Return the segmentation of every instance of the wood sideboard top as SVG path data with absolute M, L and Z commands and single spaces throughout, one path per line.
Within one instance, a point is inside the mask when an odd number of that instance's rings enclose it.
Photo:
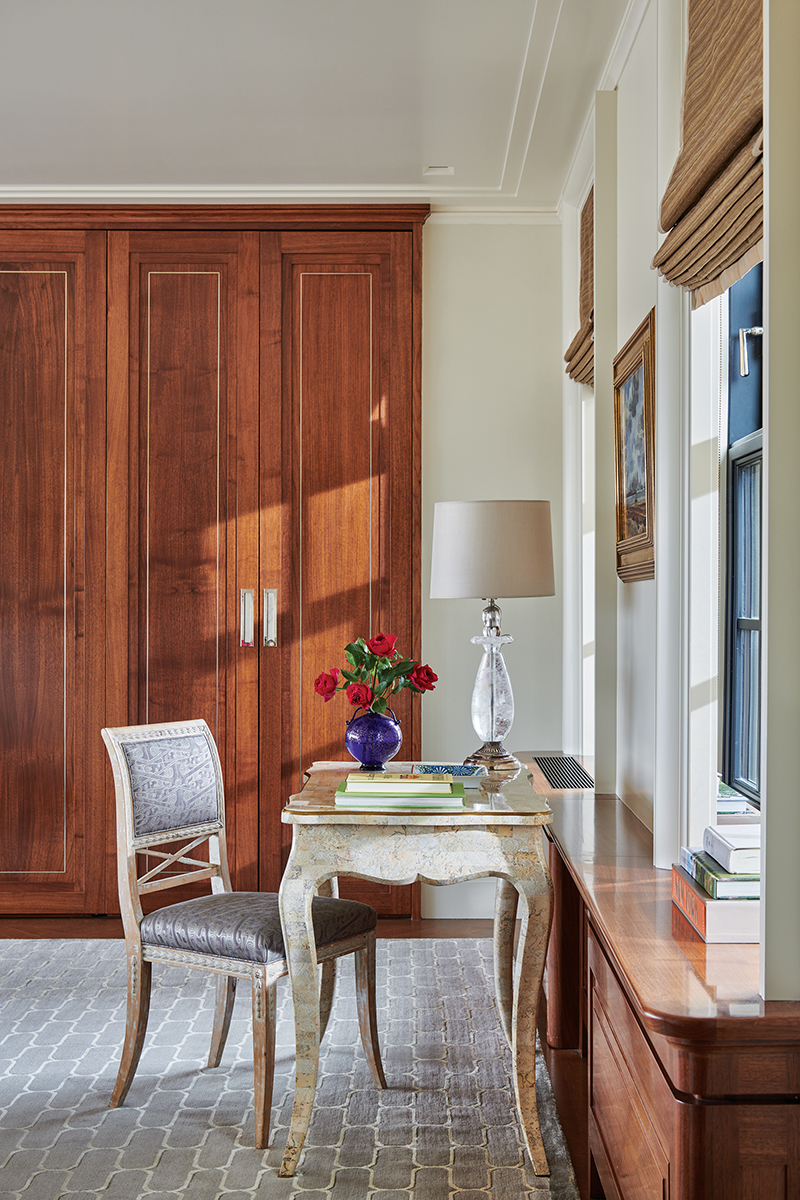
M 755 944 L 705 944 L 671 902 L 671 871 L 652 867 L 652 834 L 616 796 L 577 790 L 563 791 L 551 788 L 529 753 L 516 752 L 532 768 L 534 789 L 547 798 L 554 814 L 547 832 L 562 853 L 590 914 L 592 922 L 618 972 L 621 983 L 646 1027 L 653 1033 L 672 1039 L 699 1038 L 717 1043 L 751 1039 L 780 1042 L 800 1038 L 800 1002 L 764 1001 L 759 995 L 759 947 Z

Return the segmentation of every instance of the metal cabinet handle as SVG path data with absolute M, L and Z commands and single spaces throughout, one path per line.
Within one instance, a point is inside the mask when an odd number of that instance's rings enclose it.
M 263 589 L 263 623 L 264 637 L 263 646 L 268 647 L 277 647 L 277 589 Z
M 758 336 L 763 335 L 763 327 L 753 327 L 747 328 L 739 327 L 739 334 L 740 372 L 740 376 L 745 377 L 749 375 L 749 364 L 747 346 L 747 335 Z
M 240 647 L 251 647 L 255 646 L 254 635 L 254 601 L 255 589 L 240 589 Z

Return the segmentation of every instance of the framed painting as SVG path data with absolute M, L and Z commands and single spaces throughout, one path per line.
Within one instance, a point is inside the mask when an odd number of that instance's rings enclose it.
M 614 359 L 613 369 L 615 420 L 616 494 L 616 554 L 618 575 L 625 582 L 654 578 L 654 415 L 655 393 L 655 309 L 653 309 Z

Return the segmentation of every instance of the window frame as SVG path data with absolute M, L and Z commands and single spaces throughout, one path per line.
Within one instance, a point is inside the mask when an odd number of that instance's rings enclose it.
M 743 437 L 729 447 L 727 454 L 726 489 L 727 493 L 726 514 L 725 625 L 725 681 L 723 727 L 723 781 L 760 806 L 761 765 L 760 760 L 760 733 L 762 708 L 761 649 L 763 582 L 761 569 L 763 549 L 763 465 L 760 473 L 759 488 L 759 525 L 757 537 L 759 570 L 758 603 L 758 618 L 739 615 L 737 603 L 740 562 L 738 553 L 741 516 L 737 508 L 741 492 L 737 485 L 737 474 L 741 468 L 756 462 L 763 464 L 763 430 L 759 429 Z M 756 718 L 755 750 L 757 765 L 757 780 L 745 779 L 739 771 L 743 741 L 746 736 L 745 724 L 752 707 L 744 705 L 744 684 L 740 658 L 737 652 L 741 632 L 755 632 L 759 633 L 758 660 L 758 677 L 755 693 L 748 698 L 757 705 Z

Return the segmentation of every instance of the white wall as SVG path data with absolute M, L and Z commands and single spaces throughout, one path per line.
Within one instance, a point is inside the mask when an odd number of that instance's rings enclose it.
M 658 276 L 650 265 L 657 248 L 658 192 L 657 169 L 657 4 L 650 3 L 617 86 L 617 236 L 618 258 L 617 283 L 617 349 L 621 348 L 656 304 Z M 618 582 L 617 681 L 617 794 L 652 828 L 655 758 L 656 581 Z M 656 396 L 656 406 L 670 398 Z
M 424 227 L 422 463 L 423 535 L 423 659 L 440 675 L 436 690 L 423 698 L 423 758 L 460 761 L 480 744 L 471 724 L 470 700 L 481 651 L 469 639 L 481 631 L 481 601 L 428 599 L 433 506 L 436 501 L 458 499 L 547 499 L 551 501 L 557 594 L 549 598 L 502 600 L 503 630 L 515 638 L 505 654 L 515 698 L 515 721 L 506 743 L 508 749 L 562 749 L 562 626 L 561 551 L 562 542 L 561 275 L 561 227 L 556 223 L 449 223 L 445 214 L 432 216 Z M 423 916 L 485 917 L 492 916 L 493 880 L 439 888 L 423 887 Z

